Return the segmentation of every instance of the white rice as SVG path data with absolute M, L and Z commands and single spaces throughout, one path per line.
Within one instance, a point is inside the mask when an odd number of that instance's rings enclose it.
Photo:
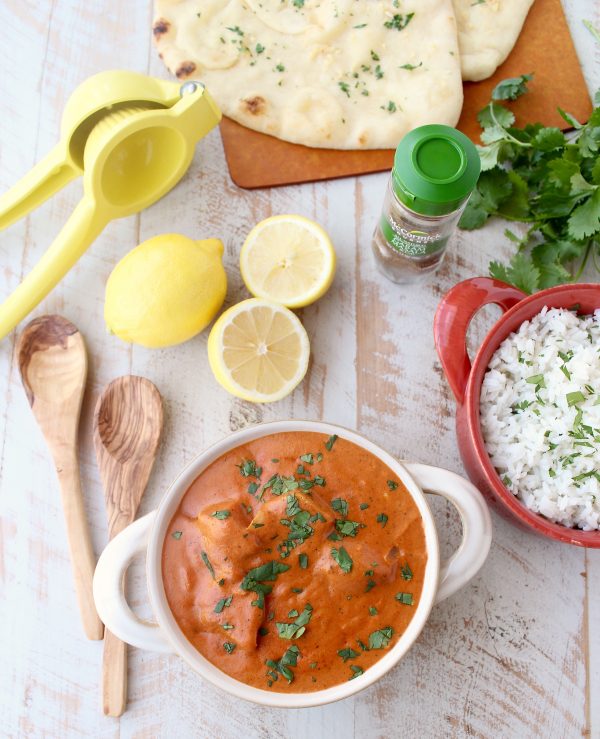
M 487 450 L 493 464 L 507 488 L 535 512 L 565 526 L 591 530 L 600 529 L 600 309 L 592 316 L 579 317 L 568 309 L 545 309 L 505 339 L 493 355 L 482 384 L 480 402 L 481 426 Z

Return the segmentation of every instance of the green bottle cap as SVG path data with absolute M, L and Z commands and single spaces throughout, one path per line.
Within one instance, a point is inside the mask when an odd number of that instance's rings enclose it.
M 480 160 L 476 148 L 469 138 L 454 128 L 445 125 L 431 124 L 415 128 L 402 138 L 396 150 L 392 172 L 393 189 L 398 199 L 414 212 L 430 216 L 437 216 L 450 213 L 458 208 L 467 200 L 477 181 L 480 173 Z

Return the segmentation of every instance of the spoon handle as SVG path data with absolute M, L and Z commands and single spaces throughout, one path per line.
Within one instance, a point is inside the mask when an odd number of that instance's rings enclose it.
M 121 716 L 125 710 L 127 699 L 127 645 L 106 628 L 104 638 L 102 676 L 103 711 L 105 715 L 116 717 Z
M 86 636 L 90 639 L 99 640 L 103 638 L 104 627 L 96 612 L 92 591 L 92 583 L 95 566 L 95 558 L 89 533 L 83 500 L 76 448 L 64 448 L 64 450 L 55 450 L 54 457 L 60 488 L 67 533 L 68 542 L 78 604 Z

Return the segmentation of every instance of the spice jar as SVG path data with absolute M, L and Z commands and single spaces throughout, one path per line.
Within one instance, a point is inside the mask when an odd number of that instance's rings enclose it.
M 375 230 L 372 246 L 378 268 L 385 276 L 397 283 L 417 283 L 438 268 L 443 259 L 446 248 L 480 173 L 480 159 L 475 146 L 464 134 L 449 126 L 432 124 L 415 128 L 402 139 L 397 148 L 379 222 Z

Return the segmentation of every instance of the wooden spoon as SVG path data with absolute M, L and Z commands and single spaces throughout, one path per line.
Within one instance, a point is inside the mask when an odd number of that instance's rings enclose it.
M 77 328 L 69 321 L 59 315 L 46 315 L 32 321 L 23 330 L 17 348 L 17 358 L 22 381 L 32 410 L 54 460 L 60 487 L 77 598 L 85 632 L 89 639 L 103 639 L 103 625 L 96 612 L 92 592 L 92 581 L 95 564 L 95 559 L 86 519 L 79 472 L 77 434 L 87 371 L 87 357 L 83 339 Z
M 133 521 L 147 484 L 156 455 L 162 429 L 163 415 L 161 396 L 156 387 L 147 379 L 135 376 L 124 376 L 114 380 L 105 388 L 96 405 L 94 417 L 94 445 L 105 493 L 105 499 L 109 522 L 109 538 L 113 537 Z M 105 633 L 103 659 L 103 710 L 106 715 L 120 716 L 125 709 L 127 698 L 127 646 L 107 629 Z

